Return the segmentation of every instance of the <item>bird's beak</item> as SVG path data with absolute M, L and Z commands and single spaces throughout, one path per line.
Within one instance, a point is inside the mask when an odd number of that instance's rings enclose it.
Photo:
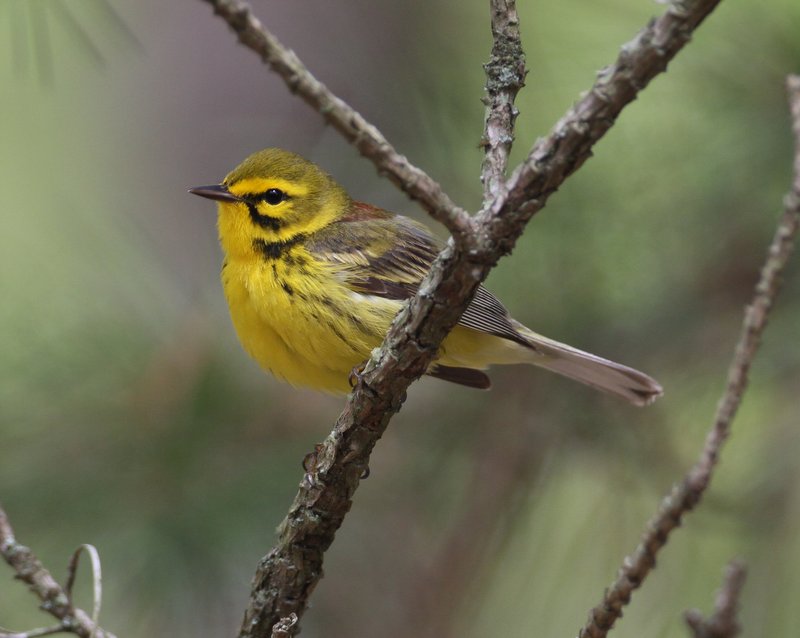
M 221 185 L 212 185 L 195 187 L 188 189 L 188 192 L 202 197 L 222 202 L 237 202 L 241 199 L 230 192 L 225 185 L 219 184 Z

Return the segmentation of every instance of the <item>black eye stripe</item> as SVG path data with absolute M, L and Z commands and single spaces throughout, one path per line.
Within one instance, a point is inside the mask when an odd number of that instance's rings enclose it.
M 254 204 L 260 202 L 265 202 L 270 205 L 276 205 L 291 198 L 285 191 L 275 188 L 271 188 L 264 192 L 260 193 L 254 193 L 244 194 L 238 197 L 247 203 Z

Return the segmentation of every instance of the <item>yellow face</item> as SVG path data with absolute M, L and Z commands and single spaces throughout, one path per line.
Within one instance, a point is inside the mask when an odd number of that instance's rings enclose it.
M 345 212 L 350 200 L 344 190 L 329 176 L 312 163 L 296 155 L 280 149 L 266 149 L 250 156 L 227 176 L 221 185 L 193 188 L 190 192 L 219 201 L 218 225 L 221 243 L 227 254 L 241 256 L 254 254 L 254 242 L 280 243 L 321 230 Z

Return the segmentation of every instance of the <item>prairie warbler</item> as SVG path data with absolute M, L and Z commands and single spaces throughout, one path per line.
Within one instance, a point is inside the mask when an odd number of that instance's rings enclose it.
M 218 234 L 224 254 L 221 277 L 232 320 L 244 349 L 264 368 L 289 383 L 334 392 L 348 392 L 351 372 L 368 359 L 373 348 L 380 344 L 403 301 L 413 295 L 441 246 L 424 226 L 408 218 L 351 199 L 342 187 L 315 164 L 282 149 L 267 149 L 249 156 L 219 184 L 192 188 L 191 193 L 218 201 Z M 658 382 L 643 373 L 538 335 L 512 318 L 496 297 L 481 286 L 459 323 L 443 342 L 438 357 L 426 374 L 474 388 L 488 388 L 491 382 L 483 370 L 492 364 L 532 363 L 640 405 L 647 404 L 663 392 Z

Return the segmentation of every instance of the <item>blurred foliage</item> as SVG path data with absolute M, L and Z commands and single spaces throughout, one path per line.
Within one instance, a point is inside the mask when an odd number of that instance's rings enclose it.
M 0 497 L 19 534 L 59 576 L 74 546 L 89 541 L 101 550 L 105 580 L 103 623 L 123 637 L 233 635 L 257 558 L 266 551 L 301 477 L 300 460 L 328 431 L 343 401 L 283 386 L 262 374 L 237 346 L 217 280 L 219 256 L 211 207 L 185 194 L 186 187 L 218 179 L 249 152 L 272 144 L 299 151 L 327 168 L 359 198 L 405 213 L 422 215 L 298 101 L 199 2 L 102 4 L 5 0 L 0 12 L 12 37 L 0 62 L 4 220 L 0 243 Z M 305 636 L 422 635 L 436 625 L 452 635 L 574 636 L 663 494 L 696 456 L 713 413 L 739 325 L 789 180 L 791 147 L 782 77 L 800 69 L 800 4 L 789 0 L 723 2 L 672 66 L 623 115 L 587 165 L 557 193 L 488 282 L 518 318 L 546 334 L 641 368 L 663 381 L 667 396 L 641 412 L 537 370 L 497 369 L 492 393 L 477 393 L 426 379 L 417 385 L 373 456 L 372 472 L 334 545 L 304 626 Z M 615 630 L 617 636 L 684 636 L 680 613 L 689 606 L 709 609 L 726 561 L 737 554 L 749 564 L 742 619 L 748 635 L 788 635 L 799 622 L 800 498 L 798 421 L 800 282 L 796 258 L 754 370 L 752 385 L 708 497 L 668 544 L 654 573 Z M 258 2 L 255 11 L 328 84 L 372 120 L 467 207 L 479 203 L 482 69 L 490 46 L 486 2 Z M 519 1 L 530 75 L 519 104 L 517 161 L 648 19 L 664 7 L 634 0 L 582 0 L 542 3 Z M 47 622 L 7 569 L 0 583 L 0 625 L 21 629 Z M 51 51 L 48 73 L 25 72 L 43 45 Z M 68 7 L 83 36 L 53 17 Z M 47 34 L 30 17 L 32 11 L 49 11 Z

